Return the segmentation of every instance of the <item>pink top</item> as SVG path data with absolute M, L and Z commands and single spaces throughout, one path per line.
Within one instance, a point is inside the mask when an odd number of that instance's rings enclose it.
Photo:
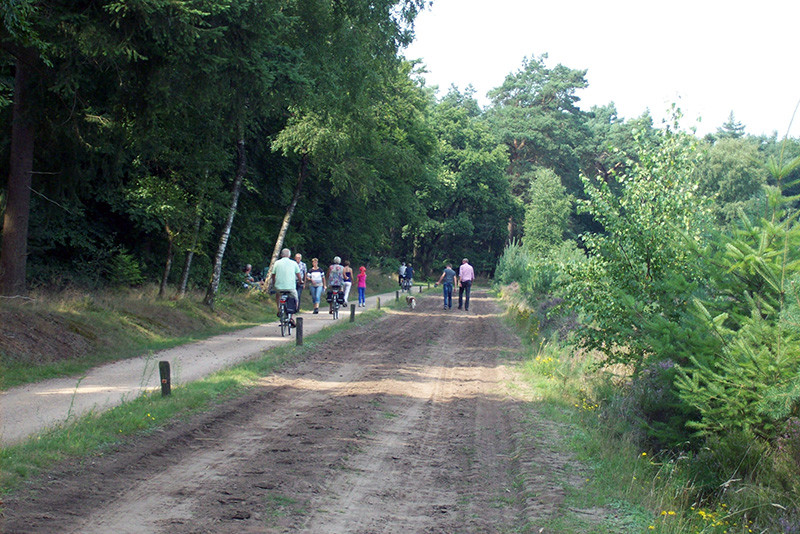
M 471 265 L 467 263 L 463 263 L 459 268 L 459 279 L 462 281 L 470 281 L 474 280 L 474 271 Z
M 357 275 L 357 283 L 359 288 L 366 288 L 366 274 L 365 272 L 361 272 L 361 273 Z

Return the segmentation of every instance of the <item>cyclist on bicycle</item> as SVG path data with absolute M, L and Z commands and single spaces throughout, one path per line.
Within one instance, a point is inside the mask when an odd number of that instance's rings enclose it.
M 404 276 L 405 284 L 405 288 L 410 292 L 411 288 L 413 285 L 413 269 L 411 263 L 407 263 Z
M 284 248 L 281 252 L 281 257 L 273 266 L 271 275 L 273 286 L 276 292 L 276 305 L 280 315 L 280 296 L 282 292 L 289 293 L 297 301 L 298 294 L 296 288 L 298 283 L 302 281 L 299 265 L 295 261 L 290 258 L 291 254 L 290 249 Z
M 332 264 L 329 268 L 328 273 L 328 286 L 332 292 L 336 292 L 341 291 L 344 283 L 344 268 L 341 264 L 341 257 L 335 256 Z M 333 315 L 333 300 L 331 300 L 330 310 L 329 313 Z M 335 295 L 333 298 L 337 298 Z

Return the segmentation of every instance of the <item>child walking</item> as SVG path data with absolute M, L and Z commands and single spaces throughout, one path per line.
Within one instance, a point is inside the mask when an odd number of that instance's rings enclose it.
M 360 272 L 357 276 L 358 298 L 358 303 L 359 307 L 365 307 L 366 305 L 365 299 L 366 281 L 366 269 L 363 265 L 359 269 Z

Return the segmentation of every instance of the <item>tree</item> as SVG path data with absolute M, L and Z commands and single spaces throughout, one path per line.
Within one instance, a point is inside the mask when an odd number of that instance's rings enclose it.
M 758 145 L 750 140 L 742 138 L 729 137 L 720 139 L 708 149 L 706 156 L 700 163 L 697 170 L 699 177 L 699 192 L 713 198 L 713 210 L 720 223 L 727 224 L 738 219 L 740 209 L 752 214 L 757 210 L 763 211 L 765 205 L 762 188 L 767 182 L 768 174 L 758 150 Z
M 126 74 L 130 75 L 129 67 L 144 58 L 139 47 L 144 43 L 162 43 L 164 35 L 188 37 L 198 34 L 195 30 L 211 3 L 199 0 L 177 3 L 167 0 L 157 0 L 145 6 L 112 1 L 100 2 L 81 1 L 63 2 L 55 0 L 21 1 L 10 4 L 4 13 L 3 26 L 0 30 L 0 52 L 16 57 L 14 102 L 15 116 L 12 127 L 8 195 L 0 254 L 0 294 L 25 292 L 30 194 L 34 162 L 34 132 L 47 132 L 68 125 L 79 132 L 114 119 L 104 115 L 113 99 L 124 91 Z M 158 25 L 166 22 L 171 31 L 164 33 Z
M 363 194 L 375 186 L 367 182 L 375 178 L 376 158 L 368 150 L 377 148 L 375 141 L 381 131 L 381 120 L 377 115 L 379 106 L 388 104 L 395 97 L 391 89 L 395 89 L 399 74 L 407 79 L 410 72 L 402 67 L 397 55 L 399 47 L 410 42 L 410 27 L 423 2 L 419 0 L 383 0 L 379 2 L 361 1 L 346 3 L 304 2 L 298 10 L 300 23 L 295 34 L 309 61 L 304 65 L 309 84 L 290 108 L 291 116 L 286 126 L 275 138 L 272 146 L 286 157 L 294 157 L 298 165 L 293 195 L 281 223 L 270 260 L 270 268 L 277 259 L 311 165 L 329 180 L 334 193 L 352 188 Z
M 567 192 L 560 179 L 551 169 L 538 169 L 535 173 L 536 177 L 531 184 L 530 200 L 526 206 L 523 243 L 528 250 L 538 254 L 544 254 L 560 246 L 564 239 L 564 236 L 572 209 L 573 198 Z
M 579 99 L 575 92 L 587 87 L 586 70 L 571 69 L 559 64 L 551 69 L 546 66 L 547 53 L 537 57 L 525 58 L 519 72 L 508 75 L 501 86 L 488 92 L 493 104 L 487 114 L 494 133 L 509 149 L 509 162 L 508 171 L 511 176 L 514 195 L 524 199 L 529 190 L 532 169 L 538 167 L 552 168 L 564 181 L 570 192 L 580 190 L 579 174 L 580 148 L 588 134 L 584 124 L 584 114 L 577 106 Z
M 0 295 L 24 294 L 26 290 L 25 279 L 31 179 L 33 167 L 33 157 L 35 129 L 31 110 L 32 104 L 30 87 L 35 65 L 44 46 L 33 24 L 39 13 L 39 7 L 34 2 L 14 2 L 4 8 L 3 25 L 0 29 L 0 50 L 14 57 L 15 61 L 14 90 L 11 141 L 11 152 L 2 238 L 0 245 Z
M 435 179 L 420 185 L 417 195 L 425 211 L 405 227 L 404 234 L 414 240 L 415 260 L 429 267 L 432 263 L 469 257 L 478 270 L 489 272 L 493 270 L 496 258 L 506 245 L 508 219 L 519 212 L 519 205 L 513 198 L 505 169 L 508 161 L 507 150 L 491 133 L 470 90 L 463 94 L 454 88 L 435 106 L 431 120 L 439 141 L 438 167 Z
M 728 119 L 722 126 L 717 129 L 716 136 L 717 139 L 741 139 L 745 134 L 745 126 L 740 122 L 735 120 L 733 111 L 731 111 Z
M 574 266 L 568 288 L 568 301 L 575 303 L 590 323 L 582 330 L 582 342 L 587 348 L 599 350 L 607 356 L 607 362 L 631 365 L 638 374 L 651 358 L 666 359 L 678 352 L 675 327 L 687 314 L 696 282 L 704 274 L 696 252 L 696 245 L 703 242 L 709 227 L 706 200 L 697 193 L 697 177 L 693 171 L 697 154 L 694 139 L 674 126 L 657 132 L 657 137 L 638 136 L 638 157 L 611 181 L 583 179 L 588 199 L 579 201 L 579 209 L 586 210 L 602 225 L 603 232 L 584 234 L 583 239 L 590 261 Z

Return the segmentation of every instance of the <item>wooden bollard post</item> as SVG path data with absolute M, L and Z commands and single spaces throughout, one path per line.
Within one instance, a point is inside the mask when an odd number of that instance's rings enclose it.
M 356 306 L 355 304 L 350 304 L 350 322 L 354 322 L 355 318 Z
M 298 316 L 295 320 L 296 324 L 296 329 L 295 327 L 296 335 L 296 346 L 303 346 L 303 318 Z
M 161 384 L 162 397 L 169 396 L 171 393 L 171 384 L 170 369 L 170 365 L 168 361 L 159 361 L 159 369 Z
M 401 292 L 397 291 L 396 292 L 396 301 L 399 301 L 399 293 Z
M 380 297 L 377 297 L 377 309 L 379 310 L 381 306 L 381 302 Z

